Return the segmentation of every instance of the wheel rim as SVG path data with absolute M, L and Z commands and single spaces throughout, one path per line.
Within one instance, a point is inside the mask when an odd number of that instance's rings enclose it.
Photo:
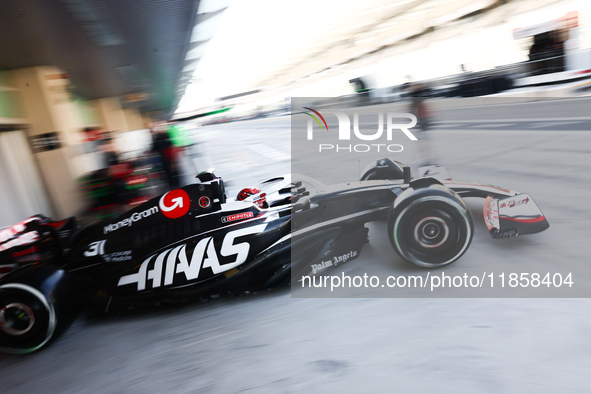
M 35 315 L 32 309 L 26 304 L 19 302 L 12 302 L 0 309 L 0 329 L 4 332 L 10 335 L 19 336 L 25 334 L 31 330 L 35 323 Z
M 402 243 L 409 254 L 418 260 L 423 261 L 428 264 L 436 264 L 442 260 L 447 260 L 449 256 L 454 254 L 457 247 L 458 241 L 461 236 L 461 232 L 454 219 L 455 215 L 443 209 L 433 207 L 428 209 L 416 209 L 412 211 L 405 222 L 405 226 L 408 230 L 402 234 Z
M 439 247 L 449 239 L 449 234 L 450 232 L 449 227 L 443 219 L 435 216 L 429 216 L 422 219 L 415 225 L 414 236 L 415 241 L 423 248 L 430 249 Z

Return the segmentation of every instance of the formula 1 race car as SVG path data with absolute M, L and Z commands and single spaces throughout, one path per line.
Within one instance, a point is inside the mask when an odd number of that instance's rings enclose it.
M 39 214 L 0 232 L 0 301 L 0 347 L 4 352 L 29 353 L 42 348 L 64 331 L 83 307 L 105 312 L 120 311 L 163 303 L 197 300 L 224 293 L 241 294 L 290 284 L 300 275 L 318 275 L 359 256 L 368 234 L 365 222 L 387 219 L 389 238 L 396 252 L 404 259 L 419 266 L 434 268 L 455 262 L 467 250 L 473 235 L 472 216 L 462 197 L 485 197 L 484 216 L 491 235 L 500 238 L 542 231 L 550 226 L 530 196 L 492 186 L 425 177 L 412 180 L 409 168 L 389 159 L 381 159 L 368 166 L 359 181 L 329 187 L 305 176 L 287 175 L 268 179 L 234 200 L 227 197 L 223 180 L 209 170 L 198 175 L 199 182 L 173 190 L 140 205 L 120 216 L 77 230 L 74 218 L 55 222 Z

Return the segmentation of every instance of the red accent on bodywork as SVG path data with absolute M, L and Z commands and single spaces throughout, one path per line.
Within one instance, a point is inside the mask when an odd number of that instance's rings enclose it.
M 501 217 L 501 219 L 512 221 L 514 221 L 524 223 L 537 223 L 545 220 L 547 219 L 543 216 L 540 217 L 531 219 L 520 219 L 504 217 Z
M 39 251 L 39 247 L 37 245 L 22 251 L 12 253 L 12 257 L 14 258 L 21 257 L 21 256 L 37 252 Z
M 45 224 L 48 225 L 54 228 L 58 229 L 62 227 L 67 221 L 67 219 L 64 219 L 64 220 L 57 222 L 49 222 Z
M 499 226 L 499 221 L 498 202 L 489 195 L 485 200 L 483 208 L 483 213 L 485 221 L 485 224 L 490 232 L 495 226 Z M 491 223 L 492 220 L 495 223 Z

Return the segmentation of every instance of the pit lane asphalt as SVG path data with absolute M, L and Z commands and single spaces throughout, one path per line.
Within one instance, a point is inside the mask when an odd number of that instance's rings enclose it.
M 590 359 L 588 299 L 521 299 L 509 298 L 479 299 L 372 298 L 362 299 L 292 298 L 288 288 L 235 298 L 225 297 L 176 309 L 112 318 L 80 318 L 56 343 L 40 353 L 27 356 L 0 356 L 0 391 L 4 393 L 280 393 L 340 391 L 347 393 L 367 392 L 458 393 L 588 392 Z M 543 233 L 495 242 L 483 228 L 479 203 L 472 204 L 476 231 L 471 247 L 461 259 L 444 270 L 449 275 L 475 269 L 528 272 L 559 271 L 563 265 L 586 266 L 589 260 L 589 234 L 590 129 L 565 131 L 558 124 L 547 130 L 528 127 L 502 130 L 492 127 L 470 128 L 476 109 L 452 120 L 463 121 L 458 128 L 437 125 L 429 134 L 432 147 L 455 179 L 480 181 L 526 192 L 534 198 L 552 225 Z M 229 124 L 197 129 L 199 143 L 187 165 L 214 166 L 235 190 L 268 176 L 290 171 L 290 146 L 289 119 L 283 118 Z M 349 275 L 368 273 L 396 275 L 422 272 L 399 259 L 386 241 L 383 222 L 369 224 L 371 243 L 365 246 L 360 258 L 341 267 Z M 354 180 L 366 160 L 337 156 L 329 163 L 293 158 L 298 170 L 308 170 L 326 183 Z M 567 117 L 586 116 L 587 101 L 570 101 Z M 420 161 L 411 145 L 395 159 L 415 165 Z M 578 289 L 589 288 L 589 277 L 574 278 Z M 499 120 L 503 113 L 493 118 L 478 116 L 476 120 Z M 486 296 L 502 297 L 508 294 L 493 292 Z M 439 112 L 441 119 L 450 114 Z

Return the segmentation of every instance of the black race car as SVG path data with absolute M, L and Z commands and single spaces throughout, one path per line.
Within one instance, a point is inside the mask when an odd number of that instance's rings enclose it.
M 368 166 L 359 181 L 329 187 L 305 176 L 279 176 L 262 182 L 254 192 L 232 199 L 227 198 L 223 180 L 209 170 L 198 175 L 199 183 L 172 190 L 141 205 L 120 216 L 77 230 L 74 218 L 55 222 L 39 214 L 0 232 L 0 325 L 0 347 L 4 352 L 27 353 L 38 350 L 55 338 L 71 323 L 81 308 L 90 308 L 104 312 L 118 311 L 170 302 L 186 302 L 224 293 L 237 294 L 288 285 L 302 275 L 319 275 L 335 267 L 321 263 L 329 259 L 345 263 L 359 256 L 368 234 L 365 222 L 387 219 L 389 238 L 396 252 L 405 260 L 423 267 L 435 268 L 455 262 L 467 250 L 473 235 L 473 220 L 462 197 L 483 197 L 485 222 L 494 238 L 501 238 L 542 231 L 550 226 L 529 195 L 483 184 L 460 182 L 427 176 L 412 180 L 409 168 L 389 159 L 381 159 Z

